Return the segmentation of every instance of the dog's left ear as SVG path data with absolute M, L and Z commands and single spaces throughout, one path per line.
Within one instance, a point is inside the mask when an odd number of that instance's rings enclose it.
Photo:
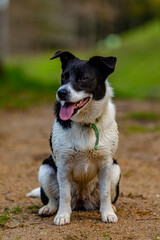
M 117 63 L 117 58 L 115 57 L 105 57 L 95 56 L 91 58 L 90 57 L 89 62 L 90 64 L 98 69 L 105 77 L 106 78 L 113 72 L 114 72 L 116 61 Z
M 58 57 L 60 57 L 62 65 L 62 69 L 65 69 L 68 64 L 69 61 L 72 60 L 78 59 L 78 58 L 74 56 L 74 55 L 67 51 L 57 51 L 50 59 L 50 60 L 54 59 Z

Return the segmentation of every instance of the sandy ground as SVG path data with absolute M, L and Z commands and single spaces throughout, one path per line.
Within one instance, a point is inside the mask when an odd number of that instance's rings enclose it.
M 160 131 L 129 131 L 129 126 L 137 124 L 144 126 L 152 126 L 160 124 L 160 120 L 142 121 L 126 118 L 126 114 L 131 111 L 149 111 L 156 112 L 160 111 L 160 102 L 126 101 L 116 101 L 117 109 L 117 120 L 119 125 L 120 135 L 120 141 L 118 150 L 115 157 L 121 166 L 122 172 L 122 176 L 120 186 L 120 196 L 116 204 L 119 221 L 113 224 L 106 223 L 102 223 L 99 211 L 73 211 L 71 219 L 71 224 L 59 227 L 53 225 L 53 217 L 42 218 L 37 215 L 37 211 L 41 204 L 39 199 L 26 198 L 25 195 L 33 188 L 38 186 L 37 176 L 39 167 L 43 159 L 48 156 L 50 151 L 48 141 L 54 118 L 53 113 L 52 106 L 36 107 L 23 111 L 12 111 L 0 110 L 0 176 L 0 240 L 36 239 L 88 239 L 127 240 L 134 239 L 143 240 L 160 239 Z M 3 220 L 6 216 L 8 220 Z

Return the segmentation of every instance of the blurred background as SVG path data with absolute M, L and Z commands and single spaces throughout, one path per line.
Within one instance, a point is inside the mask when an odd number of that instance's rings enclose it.
M 159 183 L 160 169 L 160 0 L 26 0 L 0 0 L 0 157 L 0 239 L 51 239 L 53 235 L 53 226 L 50 218 L 42 219 L 37 216 L 38 209 L 41 207 L 39 199 L 26 199 L 25 194 L 38 185 L 37 175 L 39 167 L 50 151 L 48 142 L 53 122 L 53 103 L 55 99 L 55 94 L 60 84 L 61 64 L 59 59 L 49 60 L 57 50 L 68 50 L 81 59 L 87 59 L 93 55 L 108 56 L 116 56 L 118 60 L 115 71 L 108 79 L 114 89 L 117 112 L 117 119 L 120 135 L 119 147 L 115 157 L 120 164 L 122 171 L 120 194 L 117 207 L 118 216 L 120 220 L 118 225 L 106 226 L 98 223 L 100 219 L 98 213 L 79 213 L 73 214 L 73 225 L 68 226 L 62 232 L 58 228 L 54 228 L 55 239 L 160 239 L 159 223 L 160 215 L 159 209 L 160 191 Z
M 30 0 L 26 1 L 16 0 L 0 0 L 0 108 L 24 108 L 34 104 L 41 104 L 55 100 L 55 93 L 60 81 L 60 64 L 59 60 L 49 61 L 49 58 L 58 50 L 69 50 L 82 59 L 86 59 L 93 55 L 100 55 L 105 56 L 112 55 L 117 57 L 118 61 L 116 71 L 110 78 L 112 85 L 115 89 L 115 94 L 116 98 L 160 99 L 160 20 L 159 16 L 160 12 L 160 0 L 95 0 L 91 1 L 87 0 L 53 0 Z

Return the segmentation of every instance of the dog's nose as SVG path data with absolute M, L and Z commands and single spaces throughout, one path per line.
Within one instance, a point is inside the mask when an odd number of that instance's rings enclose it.
M 58 97 L 62 100 L 66 100 L 68 96 L 68 91 L 65 89 L 59 89 L 57 93 L 58 93 Z

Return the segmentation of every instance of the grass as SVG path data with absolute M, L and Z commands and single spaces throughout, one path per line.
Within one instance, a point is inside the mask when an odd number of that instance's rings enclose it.
M 4 213 L 9 214 L 17 214 L 22 212 L 22 207 L 18 206 L 16 207 L 15 207 L 12 209 L 6 208 L 4 212 Z
M 84 231 L 84 233 L 81 229 L 80 231 L 80 238 L 83 239 L 87 239 L 90 234 L 90 232 L 88 232 Z
M 130 177 L 132 175 L 133 171 L 134 170 L 129 170 L 125 172 L 124 175 L 126 177 Z
M 107 232 L 104 232 L 103 234 L 103 237 L 104 235 L 105 239 L 110 240 L 112 240 L 111 236 L 105 233 Z
M 4 227 L 10 218 L 10 217 L 5 214 L 1 215 L 0 216 L 0 227 Z
M 129 134 L 130 133 L 137 132 L 149 132 L 156 131 L 160 131 L 160 126 L 158 125 L 145 126 L 137 125 L 130 125 L 128 129 Z
M 117 50 L 111 50 L 106 48 L 100 49 L 95 49 L 83 52 L 73 52 L 80 58 L 85 59 L 93 55 L 101 55 L 106 56 L 110 55 L 117 56 L 118 61 L 115 73 L 108 78 L 115 90 L 115 96 L 121 98 L 160 99 L 160 74 L 159 67 L 160 37 L 159 20 L 154 20 L 140 27 L 125 33 L 122 36 L 122 45 Z M 61 67 L 60 60 L 56 59 L 51 61 L 48 59 L 53 55 L 54 51 L 36 55 L 14 56 L 7 61 L 0 76 L 0 108 L 26 108 L 34 104 L 42 104 L 48 102 L 53 102 L 55 99 L 55 94 L 60 82 Z
M 73 236 L 69 234 L 68 234 L 64 237 L 62 238 L 68 240 L 83 239 L 81 240 L 86 239 L 92 239 L 92 235 L 91 237 L 90 232 L 82 231 L 80 229 L 80 238 L 77 237 L 79 236 Z M 112 240 L 111 236 L 105 232 L 104 231 L 102 235 L 104 238 L 102 239 L 111 240 Z
M 30 213 L 38 213 L 38 210 L 43 206 L 41 204 L 37 205 L 32 204 L 32 205 L 29 206 L 25 209 Z
M 9 220 L 10 220 L 12 215 L 14 215 L 18 214 L 22 212 L 22 207 L 18 206 L 16 207 L 15 207 L 12 209 L 6 208 L 2 214 L 0 216 L 0 227 L 4 227 L 8 221 Z
M 159 113 L 153 112 L 130 112 L 126 114 L 125 118 L 130 119 L 130 118 L 133 119 L 143 121 L 152 121 L 159 120 L 160 118 L 160 111 Z
M 70 240 L 74 240 L 75 238 L 68 234 L 67 235 L 67 236 L 62 239 Z
M 160 73 L 159 69 L 160 35 L 160 24 L 159 20 L 155 20 L 148 23 L 142 26 L 128 32 L 122 35 L 122 45 L 118 50 L 111 52 L 118 57 L 117 69 L 112 77 L 111 75 L 112 85 L 115 89 L 115 94 L 117 97 L 130 98 L 151 99 L 160 98 Z
M 55 93 L 57 88 L 56 84 L 50 84 L 40 81 L 39 83 L 35 77 L 28 77 L 26 73 L 22 71 L 21 67 L 19 66 L 9 66 L 6 68 L 4 68 L 3 79 L 3 81 L 0 81 L 0 107 L 3 108 L 7 107 L 8 108 L 15 108 L 13 107 L 21 108 L 25 108 L 33 104 L 37 104 L 40 103 L 42 104 L 48 101 L 52 101 L 55 100 Z
M 17 206 L 11 209 L 9 208 L 5 208 L 5 209 L 2 214 L 1 212 L 0 219 L 0 227 L 5 227 L 9 219 L 11 222 L 14 218 L 18 219 L 18 216 L 14 216 L 19 214 L 20 217 L 21 215 L 22 221 L 20 219 L 19 224 L 18 226 L 20 227 L 24 227 L 23 221 L 25 221 L 26 217 L 27 216 L 23 215 L 23 210 L 27 211 L 29 213 L 33 213 L 31 214 L 36 213 L 37 215 L 39 208 L 43 205 L 35 205 L 33 204 L 29 206 L 24 208 L 24 207 Z

